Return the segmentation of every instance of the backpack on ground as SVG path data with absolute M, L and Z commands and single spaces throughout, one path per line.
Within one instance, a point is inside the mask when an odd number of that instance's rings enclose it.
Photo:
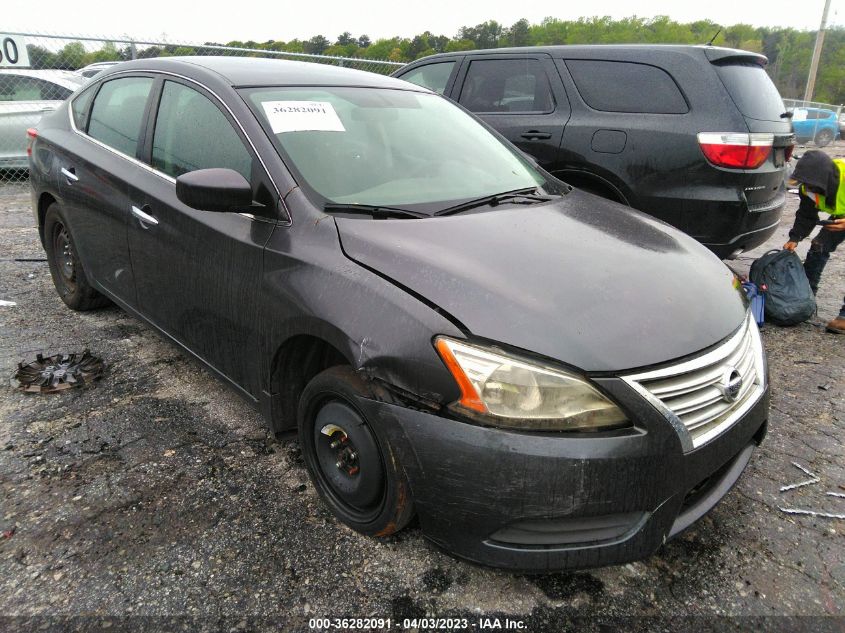
M 806 321 L 816 312 L 816 302 L 805 273 L 799 256 L 791 251 L 785 249 L 769 251 L 754 262 L 751 266 L 749 277 L 758 287 L 767 286 L 767 295 L 765 305 L 765 318 L 778 325 L 793 325 Z

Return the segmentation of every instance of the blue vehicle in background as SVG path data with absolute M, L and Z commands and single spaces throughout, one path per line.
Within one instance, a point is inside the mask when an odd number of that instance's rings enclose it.
M 840 135 L 839 123 L 836 112 L 832 110 L 812 107 L 795 108 L 792 119 L 794 132 L 798 143 L 805 143 L 811 140 L 819 147 L 827 146 Z

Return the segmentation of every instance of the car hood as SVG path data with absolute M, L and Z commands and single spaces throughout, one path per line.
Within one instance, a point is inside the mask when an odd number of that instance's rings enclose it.
M 745 302 L 732 273 L 716 256 L 685 234 L 647 215 L 577 190 L 551 203 L 416 220 L 402 219 L 386 220 L 335 218 L 345 255 L 415 293 L 452 315 L 472 335 L 555 359 L 587 371 L 604 372 L 637 368 L 682 357 L 715 344 L 739 328 L 745 313 Z

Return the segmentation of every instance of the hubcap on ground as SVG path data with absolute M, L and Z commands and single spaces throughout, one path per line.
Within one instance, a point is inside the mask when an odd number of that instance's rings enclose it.
M 320 408 L 316 415 L 313 434 L 318 465 L 325 481 L 336 498 L 356 512 L 366 511 L 377 507 L 383 495 L 384 485 L 384 471 L 379 450 L 374 438 L 360 414 L 348 405 L 338 401 L 329 401 Z

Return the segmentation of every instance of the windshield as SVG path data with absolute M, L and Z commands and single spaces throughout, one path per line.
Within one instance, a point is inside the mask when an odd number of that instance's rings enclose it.
M 432 213 L 460 202 L 509 191 L 549 187 L 555 194 L 562 185 L 550 182 L 518 152 L 503 143 L 464 111 L 440 96 L 401 90 L 340 87 L 248 88 L 242 91 L 302 185 L 318 196 L 319 204 L 381 205 L 406 208 Z

